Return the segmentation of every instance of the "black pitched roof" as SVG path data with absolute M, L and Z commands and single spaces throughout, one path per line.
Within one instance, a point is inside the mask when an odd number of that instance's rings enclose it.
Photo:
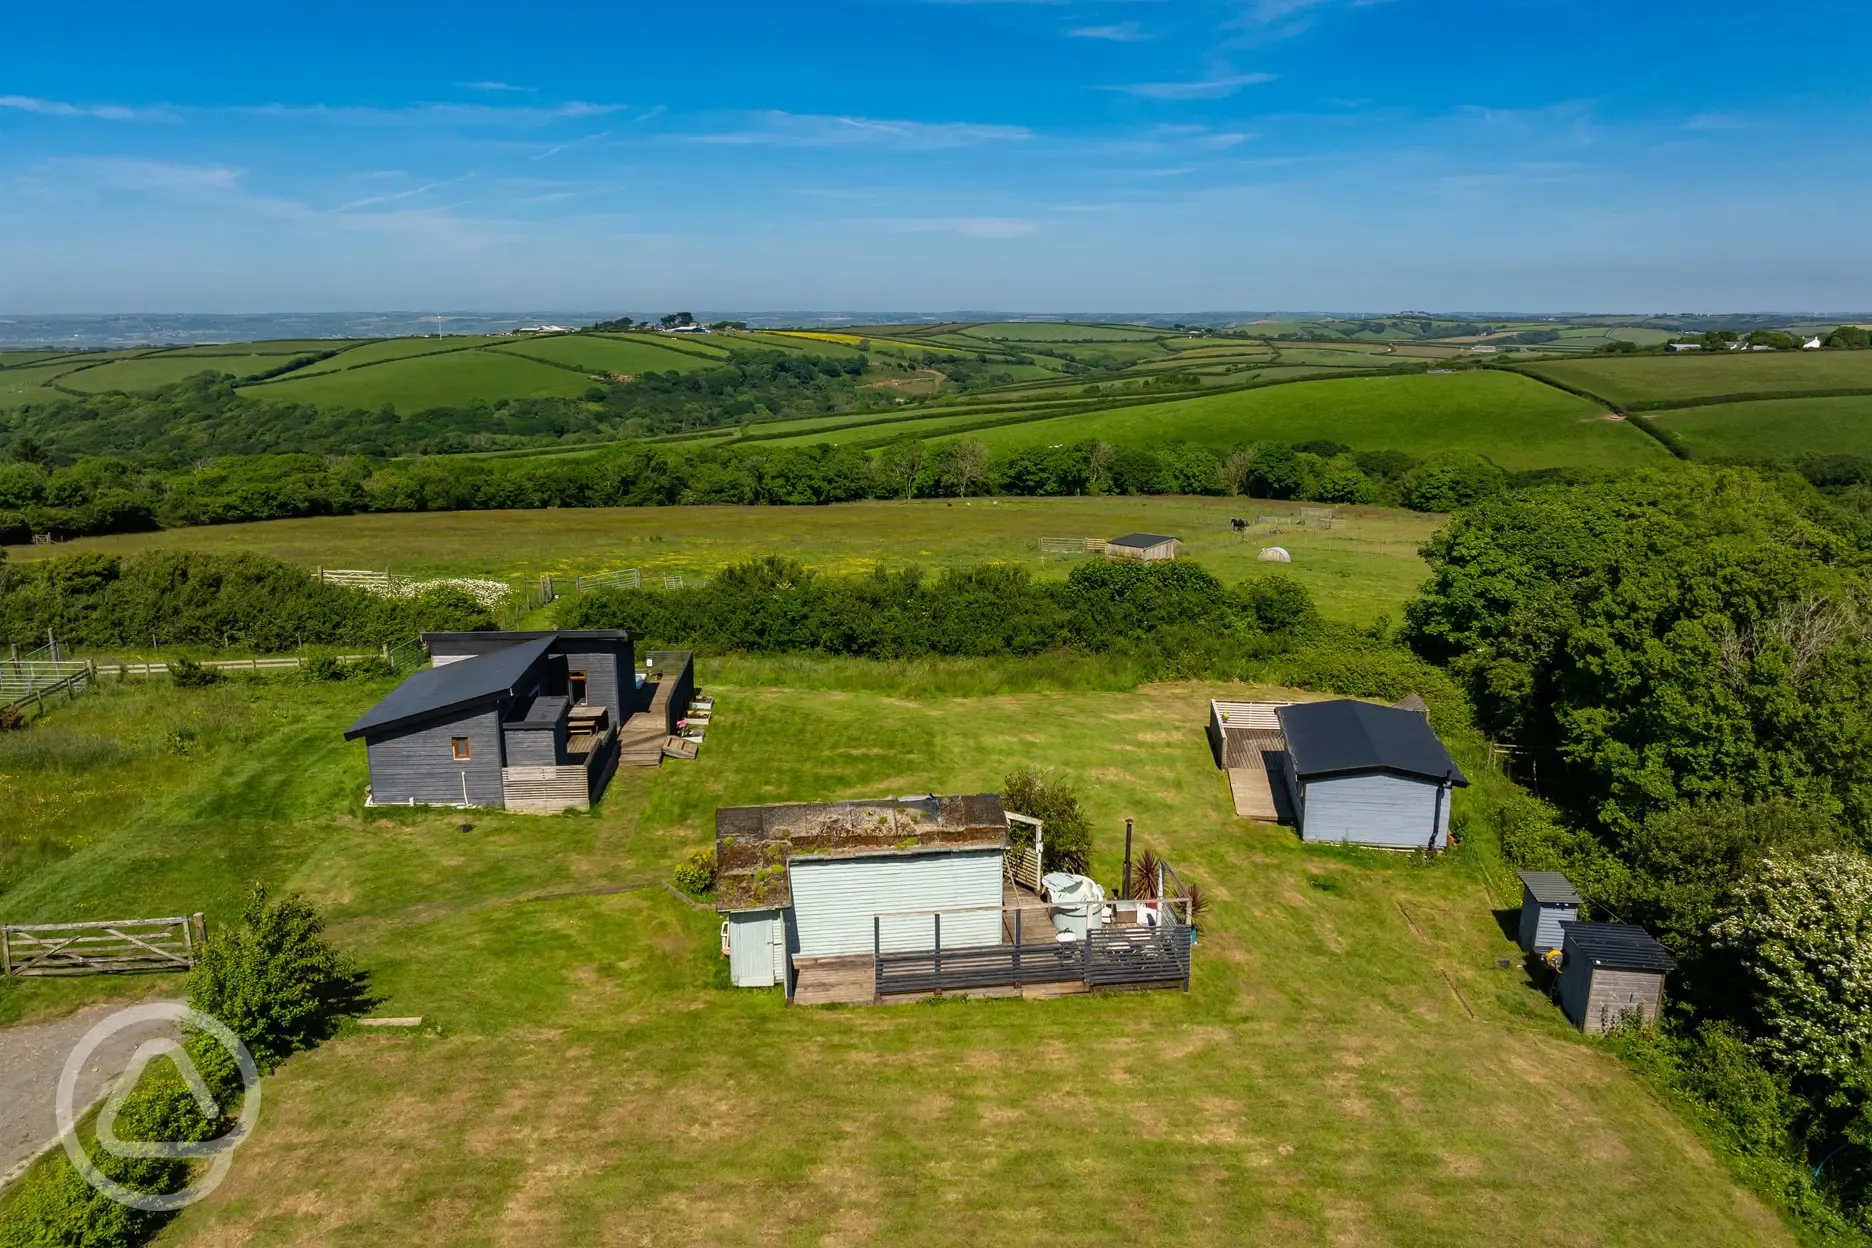
M 1110 540 L 1107 544 L 1143 549 L 1147 549 L 1161 544 L 1181 540 L 1171 536 L 1147 533 L 1134 533 Z
M 1520 872 L 1519 876 L 1531 897 L 1539 904 L 1570 905 L 1580 905 L 1582 899 L 1565 875 L 1559 872 L 1531 872 Z
M 1351 700 L 1292 704 L 1276 710 L 1297 776 L 1301 779 L 1378 772 L 1447 781 L 1460 787 L 1469 784 L 1423 715 L 1416 712 Z
M 405 722 L 494 699 L 512 689 L 550 648 L 555 634 L 546 634 L 489 652 L 414 673 L 344 732 L 348 740 Z
M 1669 952 L 1640 927 L 1622 923 L 1598 923 L 1561 919 L 1561 926 L 1568 946 L 1593 965 L 1611 969 L 1671 971 L 1677 965 Z

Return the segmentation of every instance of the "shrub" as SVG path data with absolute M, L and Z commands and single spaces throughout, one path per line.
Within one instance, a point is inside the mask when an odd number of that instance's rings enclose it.
M 348 673 L 344 665 L 333 655 L 311 655 L 303 659 L 298 669 L 298 675 L 307 683 L 336 682 L 344 679 Z
M 1007 810 L 1041 820 L 1043 824 L 1043 870 L 1047 872 L 1067 872 L 1083 874 L 1089 869 L 1092 850 L 1091 830 L 1073 790 L 1052 772 L 1029 766 L 1009 774 L 1004 780 L 1003 803 Z
M 207 667 L 186 656 L 171 660 L 168 664 L 168 672 L 175 686 L 186 688 L 198 688 L 217 684 L 225 678 L 219 669 Z
M 221 927 L 210 937 L 187 981 L 190 1006 L 223 1022 L 243 1040 L 263 1069 L 275 1066 L 297 1049 L 310 1047 L 331 1034 L 341 1019 L 367 1006 L 364 974 L 324 938 L 322 921 L 315 908 L 296 894 L 270 904 L 265 887 L 255 883 L 238 927 Z
M 1482 456 L 1466 452 L 1443 452 L 1408 473 L 1403 480 L 1403 501 L 1410 509 L 1426 512 L 1452 512 L 1488 497 L 1503 493 L 1507 483 L 1506 473 Z
M 701 895 L 712 891 L 716 884 L 718 872 L 715 849 L 711 846 L 692 852 L 674 871 L 674 881 L 679 888 L 693 895 Z
M 1298 631 L 1317 622 L 1318 614 L 1314 602 L 1305 587 L 1291 577 L 1276 573 L 1252 578 L 1241 583 L 1237 591 L 1258 628 L 1266 632 L 1277 633 Z

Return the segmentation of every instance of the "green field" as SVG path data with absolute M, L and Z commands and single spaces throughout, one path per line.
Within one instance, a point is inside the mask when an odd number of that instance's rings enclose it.
M 1697 458 L 1735 458 L 1790 461 L 1813 455 L 1852 454 L 1872 456 L 1872 395 L 1847 397 L 1769 400 L 1654 412 L 1648 417 L 1678 435 Z
M 166 355 L 217 355 L 246 353 L 287 357 L 341 350 L 373 341 L 369 339 L 287 339 L 283 340 L 264 340 L 248 343 L 206 344 L 167 351 Z
M 1328 617 L 1362 625 L 1383 614 L 1395 619 L 1428 572 L 1416 554 L 1440 518 L 1401 510 L 1342 507 L 1343 522 L 1332 531 L 1298 526 L 1300 504 L 1238 498 L 1102 497 L 1098 498 L 872 502 L 816 507 L 688 507 L 384 514 L 310 518 L 77 539 L 58 545 L 57 553 L 167 549 L 259 552 L 305 566 L 391 568 L 412 575 L 487 575 L 520 582 L 551 572 L 562 584 L 574 575 L 635 566 L 647 574 L 714 575 L 729 564 L 776 553 L 831 572 L 856 572 L 879 566 L 951 566 L 990 561 L 1023 564 L 1040 576 L 1063 577 L 1076 560 L 1039 554 L 1038 537 L 1114 537 L 1137 530 L 1181 536 L 1187 554 L 1230 583 L 1269 570 L 1256 559 L 1262 546 L 1284 545 L 1296 561 L 1278 569 L 1307 585 Z M 1241 538 L 1229 526 L 1230 517 L 1284 517 Z M 46 557 L 48 547 L 5 547 L 12 559 Z
M 269 1077 L 260 1122 L 219 1189 L 164 1230 L 163 1244 L 955 1244 L 1125 1243 L 1452 1246 L 1516 1244 L 1791 1245 L 1794 1239 L 1679 1120 L 1530 984 L 1492 911 L 1516 900 L 1482 845 L 1426 868 L 1407 856 L 1303 847 L 1289 830 L 1237 821 L 1202 732 L 1208 699 L 1283 693 L 1221 684 L 965 697 L 864 684 L 904 668 L 703 663 L 698 680 L 719 702 L 701 758 L 621 775 L 590 817 L 363 809 L 364 753 L 339 733 L 388 686 L 106 687 L 0 747 L 0 774 L 44 856 L 0 905 L 4 921 L 203 912 L 227 922 L 248 879 L 303 893 L 326 911 L 331 938 L 371 970 L 382 1014 L 423 1017 L 416 1033 L 342 1035 Z M 684 903 L 660 885 L 725 804 L 998 788 L 1007 769 L 1028 762 L 1055 767 L 1076 785 L 1097 833 L 1092 873 L 1109 883 L 1117 873 L 1124 821 L 1210 897 L 1189 991 L 855 1009 L 787 1007 L 778 992 L 727 988 L 715 913 Z M 176 992 L 172 978 L 4 981 L 0 1017 L 35 1017 L 93 998 Z M 1459 827 L 1496 780 L 1464 739 L 1458 759 L 1482 784 L 1454 798 Z M 962 684 L 978 665 L 928 665 L 923 685 Z
M 78 365 L 67 362 L 55 362 L 49 364 L 11 369 L 0 372 L 0 408 L 52 401 L 65 397 L 47 385 Z
M 454 352 L 476 347 L 515 341 L 505 336 L 461 336 L 430 338 L 399 338 L 373 341 L 341 351 L 337 356 L 313 364 L 294 377 L 309 376 L 352 369 L 362 365 L 372 365 L 444 352 Z M 482 396 L 491 399 L 502 396 Z
M 21 351 L 5 350 L 0 352 L 0 370 L 14 368 L 39 363 L 44 361 L 63 359 L 73 354 L 68 352 L 46 351 Z
M 1029 343 L 1076 343 L 1150 341 L 1185 336 L 1173 332 L 1133 326 L 1052 322 L 1002 322 L 973 325 L 957 331 L 961 335 L 998 342 Z
M 122 360 L 97 367 L 83 369 L 64 376 L 60 384 L 72 389 L 92 393 L 111 391 L 142 392 L 173 384 L 201 372 L 227 373 L 242 378 L 278 367 L 290 356 L 252 354 L 204 356 L 175 353 L 162 353 L 144 358 Z
M 1491 371 L 1439 375 L 1406 375 L 1304 382 L 968 430 L 967 425 L 1007 419 L 991 415 L 947 414 L 872 427 L 856 426 L 822 435 L 804 434 L 780 441 L 875 444 L 901 437 L 937 438 L 965 432 L 995 449 L 1099 439 L 1118 445 L 1182 441 L 1224 448 L 1255 440 L 1291 442 L 1330 438 L 1360 450 L 1398 449 L 1421 455 L 1452 448 L 1483 453 L 1510 469 L 1562 466 L 1619 466 L 1661 462 L 1668 455 L 1658 443 L 1621 423 L 1600 419 L 1605 413 L 1589 402 L 1527 378 Z
M 1526 371 L 1595 393 L 1621 405 L 1663 407 L 1682 401 L 1734 395 L 1778 395 L 1841 389 L 1872 389 L 1872 351 L 1776 352 L 1701 353 L 1552 362 L 1522 366 Z
M 371 408 L 389 404 L 406 413 L 433 407 L 462 406 L 478 401 L 491 404 L 499 399 L 547 396 L 576 397 L 592 386 L 591 378 L 570 370 L 495 352 L 473 350 L 424 355 L 393 363 L 338 372 L 294 373 L 282 381 L 246 388 L 241 393 L 261 401 Z
M 653 342 L 629 341 L 591 335 L 567 335 L 517 340 L 491 349 L 506 355 L 532 357 L 575 367 L 589 373 L 635 374 L 670 371 L 687 372 L 709 367 L 710 361 L 676 350 L 665 349 Z

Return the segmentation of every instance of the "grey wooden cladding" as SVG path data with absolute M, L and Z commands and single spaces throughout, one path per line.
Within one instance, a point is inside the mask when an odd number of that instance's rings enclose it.
M 0 927 L 0 974 L 19 977 L 46 977 L 156 970 L 186 970 L 194 965 L 197 948 L 205 937 L 204 917 L 199 914 L 164 918 L 49 924 L 14 924 Z
M 415 803 L 498 807 L 503 804 L 502 770 L 505 764 L 499 707 L 491 707 L 476 713 L 393 731 L 367 743 L 374 805 Z M 454 758 L 453 739 L 466 738 L 471 756 L 464 761 Z
M 1616 970 L 1602 967 L 1581 966 L 1576 970 L 1570 966 L 1562 977 L 1560 991 L 1563 1010 L 1586 1034 L 1598 1034 L 1616 1028 L 1629 1017 L 1646 1030 L 1656 1024 L 1661 1006 L 1664 978 L 1661 972 Z

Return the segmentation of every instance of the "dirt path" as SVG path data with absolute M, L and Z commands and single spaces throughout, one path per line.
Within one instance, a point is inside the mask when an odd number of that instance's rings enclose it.
M 55 1110 L 58 1082 L 69 1054 L 92 1027 L 128 1003 L 93 1005 L 61 1019 L 0 1028 L 0 1186 L 12 1181 L 44 1147 L 54 1141 L 58 1133 Z M 82 1110 L 103 1094 L 143 1041 L 165 1034 L 176 1035 L 171 1023 L 144 1023 L 119 1031 L 97 1047 L 79 1079 L 75 1104 Z

